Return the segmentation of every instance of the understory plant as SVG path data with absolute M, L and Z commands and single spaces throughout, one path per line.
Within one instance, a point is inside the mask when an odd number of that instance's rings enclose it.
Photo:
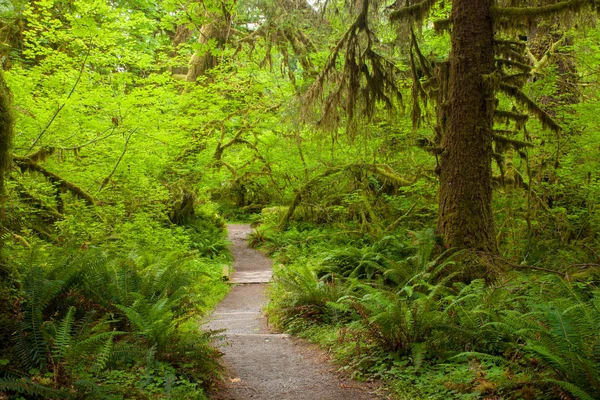
M 271 319 L 282 328 L 319 341 L 334 351 L 345 369 L 351 370 L 357 376 L 382 378 L 403 398 L 599 399 L 600 389 L 600 308 L 597 282 L 588 273 L 577 278 L 558 272 L 523 270 L 507 272 L 490 282 L 480 279 L 463 282 L 462 268 L 471 268 L 472 259 L 465 258 L 461 252 L 436 252 L 436 237 L 430 229 L 416 232 L 407 232 L 405 241 L 399 236 L 387 236 L 380 239 L 326 246 L 318 243 L 285 246 L 279 249 L 278 259 L 285 262 L 276 272 L 270 311 Z M 274 239 L 281 243 L 290 235 L 285 233 Z
M 204 398 L 203 390 L 219 373 L 219 352 L 211 346 L 215 333 L 201 331 L 198 327 L 204 308 L 202 303 L 205 287 L 220 285 L 220 265 L 209 260 L 192 256 L 184 258 L 177 254 L 159 256 L 144 252 L 135 252 L 125 258 L 105 255 L 100 249 L 70 249 L 67 255 L 43 262 L 34 255 L 24 267 L 22 293 L 17 312 L 18 326 L 8 359 L 4 359 L 0 379 L 0 391 L 33 398 L 138 398 L 157 397 L 189 399 Z

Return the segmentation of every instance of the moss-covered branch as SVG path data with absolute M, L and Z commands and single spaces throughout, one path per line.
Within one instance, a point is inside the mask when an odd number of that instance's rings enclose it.
M 493 131 L 495 132 L 493 136 L 494 141 L 501 143 L 505 145 L 509 145 L 516 149 L 516 150 L 520 149 L 524 147 L 533 147 L 533 144 L 528 142 L 521 141 L 507 137 L 503 135 L 498 133 L 498 131 Z M 500 131 L 503 132 L 505 131 Z
M 500 83 L 499 89 L 506 94 L 514 98 L 519 103 L 525 107 L 529 112 L 535 115 L 538 120 L 542 123 L 543 128 L 547 128 L 554 132 L 559 132 L 561 129 L 560 125 L 545 111 L 534 101 L 529 98 L 525 93 L 515 86 L 504 83 Z
M 502 7 L 494 6 L 490 8 L 490 13 L 493 19 L 503 18 L 509 20 L 521 22 L 533 19 L 542 18 L 551 16 L 566 12 L 574 12 L 578 11 L 585 6 L 598 4 L 598 0 L 569 0 L 550 5 L 535 7 Z
M 498 122 L 504 123 L 508 123 L 508 121 L 514 121 L 518 125 L 522 125 L 527 121 L 529 117 L 527 114 L 523 114 L 515 112 L 502 110 L 494 110 L 494 119 Z
M 354 163 L 350 164 L 344 165 L 329 168 L 322 173 L 314 177 L 304 184 L 296 193 L 293 200 L 279 225 L 279 229 L 284 230 L 288 225 L 297 207 L 301 203 L 303 195 L 306 193 L 320 181 L 325 178 L 342 172 L 359 168 L 367 170 L 372 173 L 390 181 L 399 186 L 407 186 L 413 183 L 397 175 L 392 168 L 385 164 L 375 164 Z
M 346 122 L 349 128 L 355 117 L 359 113 L 368 118 L 373 117 L 377 103 L 381 104 L 389 111 L 398 110 L 402 100 L 402 92 L 398 86 L 400 70 L 394 62 L 378 53 L 375 49 L 379 40 L 369 25 L 369 1 L 364 0 L 360 13 L 331 52 L 328 60 L 314 82 L 306 92 L 303 99 L 303 114 L 312 118 L 319 104 L 317 112 L 321 114 L 321 118 L 317 123 L 322 129 L 334 131 L 341 123 L 340 113 L 344 112 L 347 117 Z M 340 72 L 340 62 L 343 66 Z
M 518 73 L 507 75 L 502 76 L 501 80 L 505 83 L 513 85 L 518 87 L 522 87 L 531 77 L 533 75 L 529 72 L 522 72 Z
M 91 205 L 95 204 L 94 198 L 78 186 L 49 171 L 28 157 L 13 155 L 13 159 L 22 171 L 29 171 L 38 172 L 55 185 L 72 193 L 77 197 L 86 201 L 87 204 Z
M 525 72 L 529 72 L 533 69 L 530 65 L 519 62 L 514 60 L 504 59 L 496 59 L 495 61 L 497 65 L 504 66 L 512 68 L 515 68 Z
M 401 21 L 406 20 L 411 20 L 420 21 L 424 19 L 428 14 L 431 9 L 439 0 L 423 0 L 418 3 L 407 7 L 405 7 L 391 13 L 389 18 L 393 22 Z

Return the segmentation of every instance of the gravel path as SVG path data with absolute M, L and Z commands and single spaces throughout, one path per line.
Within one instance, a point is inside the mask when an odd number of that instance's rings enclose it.
M 227 371 L 221 387 L 210 396 L 214 400 L 240 400 L 249 399 L 272 400 L 366 400 L 377 399 L 369 386 L 341 378 L 335 372 L 335 368 L 328 364 L 325 355 L 314 347 L 287 335 L 273 332 L 268 326 L 266 318 L 261 311 L 263 305 L 267 300 L 265 292 L 266 286 L 271 277 L 271 261 L 261 253 L 248 247 L 246 237 L 252 231 L 248 225 L 228 225 L 229 237 L 233 241 L 232 250 L 234 258 L 234 273 L 230 280 L 237 284 L 217 307 L 205 327 L 209 329 L 226 329 L 224 342 L 219 344 Z

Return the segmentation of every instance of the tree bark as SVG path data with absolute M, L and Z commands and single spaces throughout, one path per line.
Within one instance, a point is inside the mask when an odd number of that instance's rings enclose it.
M 438 225 L 438 233 L 442 236 L 445 246 L 450 248 L 467 249 L 492 253 L 498 253 L 496 241 L 492 204 L 491 167 L 492 156 L 493 116 L 495 105 L 494 90 L 484 77 L 494 71 L 494 61 L 493 44 L 494 32 L 490 12 L 491 0 L 453 0 L 452 14 L 453 24 L 451 43 L 447 124 L 442 139 Z
M 0 228 L 4 227 L 6 217 L 5 206 L 6 195 L 5 188 L 5 180 L 9 169 L 11 157 L 10 151 L 13 133 L 14 122 L 15 122 L 12 110 L 12 103 L 11 94 L 4 80 L 3 72 L 0 68 Z M 1 228 L 0 233 L 0 343 L 9 343 L 15 327 L 15 322 L 14 297 L 15 289 L 18 285 L 17 278 L 17 272 L 14 267 L 6 262 L 3 252 L 5 231 Z M 0 349 L 0 356 L 2 356 L 4 349 Z
M 205 75 L 206 72 L 218 65 L 219 59 L 210 47 L 214 45 L 218 49 L 222 49 L 227 41 L 231 27 L 232 17 L 230 13 L 223 9 L 223 14 L 213 13 L 207 13 L 206 18 L 207 22 L 200 27 L 199 33 L 198 42 L 202 47 L 199 51 L 192 56 L 186 78 L 187 82 L 195 82 L 198 77 Z

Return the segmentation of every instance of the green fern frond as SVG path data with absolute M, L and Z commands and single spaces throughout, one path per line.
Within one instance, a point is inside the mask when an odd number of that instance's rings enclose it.
M 80 354 L 90 354 L 95 352 L 109 340 L 113 341 L 114 337 L 123 335 L 127 332 L 119 331 L 110 331 L 106 332 L 91 333 L 91 336 L 85 339 L 76 341 L 72 344 L 72 353 L 75 355 Z
M 426 343 L 412 343 L 410 347 L 411 347 L 411 359 L 416 371 L 418 371 L 422 365 L 426 355 L 427 351 L 427 347 Z
M 51 399 L 68 398 L 67 393 L 44 386 L 31 381 L 30 379 L 20 378 L 22 379 L 0 379 L 0 392 L 4 392 L 24 394 L 36 396 L 46 399 Z
M 59 325 L 54 339 L 54 343 L 52 351 L 52 355 L 54 359 L 56 364 L 60 364 L 61 362 L 66 356 L 69 350 L 71 342 L 71 333 L 73 322 L 75 307 L 70 307 L 66 315 L 63 319 Z
M 113 339 L 115 335 L 113 335 L 108 337 L 100 351 L 96 356 L 96 358 L 92 368 L 95 371 L 102 371 L 107 365 L 110 358 L 112 354 L 113 344 Z
M 556 370 L 559 374 L 564 375 L 570 368 L 569 363 L 558 355 L 553 353 L 550 349 L 544 346 L 538 345 L 529 344 L 524 347 L 524 350 L 528 351 L 535 354 L 550 366 Z
M 582 400 L 597 400 L 598 397 L 596 397 L 592 394 L 590 394 L 580 387 L 570 382 L 566 381 L 550 379 L 546 379 L 542 381 L 544 382 L 554 384 L 560 387 L 576 397 L 577 399 Z
M 101 400 L 114 398 L 107 395 L 102 387 L 93 381 L 80 379 L 76 381 L 74 385 L 77 391 L 79 398 L 92 399 L 96 399 Z

